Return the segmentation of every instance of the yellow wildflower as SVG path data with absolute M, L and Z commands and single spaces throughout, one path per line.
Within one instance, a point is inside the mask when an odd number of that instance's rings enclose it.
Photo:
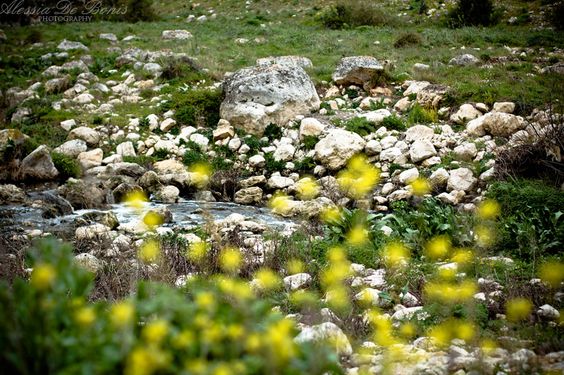
M 525 319 L 530 315 L 532 308 L 532 303 L 528 299 L 522 298 L 514 298 L 516 299 L 509 300 L 506 304 L 506 311 L 507 319 L 512 322 L 517 322 Z
M 260 335 L 256 333 L 252 333 L 246 338 L 245 343 L 245 349 L 250 352 L 253 353 L 257 352 L 260 349 L 262 340 Z
M 215 296 L 210 292 L 201 292 L 196 295 L 195 301 L 198 306 L 199 307 L 204 310 L 210 310 L 214 309 L 215 305 Z
M 128 325 L 133 321 L 135 313 L 135 309 L 132 303 L 128 301 L 121 301 L 123 302 L 118 302 L 111 307 L 110 313 L 110 317 L 111 321 L 115 326 L 122 327 Z
M 401 336 L 405 338 L 410 338 L 416 335 L 416 327 L 413 323 L 409 322 L 407 322 L 403 324 L 400 327 L 399 331 Z
M 408 248 L 404 244 L 400 242 L 392 242 L 385 245 L 383 249 L 383 259 L 387 267 L 393 268 L 406 265 L 410 257 L 410 252 Z
M 180 349 L 189 348 L 195 341 L 195 336 L 194 332 L 184 329 L 186 330 L 181 331 L 178 335 L 176 335 L 172 341 L 173 346 L 178 349 Z
M 164 223 L 164 219 L 162 215 L 156 212 L 151 210 L 152 211 L 147 212 L 143 218 L 143 221 L 145 225 L 151 229 L 153 229 L 157 226 L 159 226 L 163 224 Z
M 277 289 L 281 286 L 281 282 L 280 278 L 276 273 L 269 269 L 263 268 L 254 275 L 258 282 L 260 288 L 264 290 L 273 290 Z
M 427 179 L 420 177 L 418 177 L 410 183 L 411 189 L 413 194 L 417 196 L 422 196 L 429 193 L 431 191 L 431 187 Z
M 160 319 L 147 323 L 143 329 L 142 334 L 143 338 L 149 343 L 154 344 L 160 344 L 164 339 L 168 333 L 169 329 L 169 325 L 167 321 Z
M 339 173 L 337 177 L 337 180 L 341 189 L 347 194 L 353 198 L 356 199 L 362 198 L 372 190 L 378 182 L 380 177 L 380 171 L 368 162 L 365 156 L 361 155 L 356 155 L 351 158 L 347 164 L 347 168 Z
M 292 199 L 288 196 L 282 193 L 278 192 L 272 196 L 269 202 L 269 206 L 273 213 L 281 215 L 287 215 L 292 208 L 292 203 L 293 203 Z
M 141 245 L 138 252 L 138 256 L 140 260 L 146 263 L 153 263 L 157 261 L 160 255 L 160 247 L 158 241 L 153 239 L 150 239 Z
M 425 248 L 425 252 L 428 257 L 432 259 L 441 259 L 447 256 L 450 250 L 451 246 L 451 241 L 447 236 L 441 235 L 442 236 L 437 236 L 433 238 L 426 244 Z
M 477 210 L 477 214 L 480 219 L 487 220 L 492 220 L 497 218 L 501 212 L 501 208 L 498 202 L 494 200 L 488 199 L 479 204 Z
M 54 282 L 56 277 L 56 273 L 55 269 L 52 265 L 48 264 L 36 264 L 32 272 L 30 281 L 32 286 L 39 290 L 45 290 L 49 288 Z
M 470 263 L 473 260 L 474 256 L 472 250 L 468 249 L 456 249 L 453 254 L 451 258 L 451 261 L 457 263 L 461 265 L 465 265 Z
M 297 259 L 292 259 L 287 262 L 286 268 L 289 275 L 300 273 L 303 272 L 304 268 L 304 263 L 301 261 Z
M 232 248 L 224 248 L 220 254 L 219 259 L 220 265 L 223 270 L 227 272 L 232 273 L 236 272 L 239 268 L 241 264 L 242 260 L 242 256 L 238 249 Z
M 457 321 L 454 325 L 456 337 L 463 340 L 467 342 L 471 340 L 474 337 L 475 333 L 475 328 L 473 324 L 469 322 L 461 321 Z
M 199 263 L 203 261 L 208 251 L 210 246 L 206 242 L 202 241 L 196 241 L 198 242 L 194 242 L 189 245 L 187 255 L 188 259 L 194 262 Z
M 90 326 L 95 320 L 96 319 L 96 315 L 94 309 L 91 307 L 83 307 L 79 309 L 74 313 L 74 318 L 76 322 L 79 326 L 86 327 Z
M 189 171 L 191 174 L 191 182 L 198 188 L 203 188 L 209 183 L 209 179 L 212 173 L 212 169 L 210 165 L 206 163 L 197 163 L 190 166 Z
M 483 225 L 477 225 L 474 229 L 475 234 L 476 238 L 477 244 L 482 247 L 486 247 L 490 246 L 494 243 L 495 239 L 495 233 L 493 229 L 487 226 Z
M 127 206 L 137 209 L 141 209 L 148 200 L 147 196 L 146 195 L 143 191 L 139 190 L 133 190 L 133 191 L 127 194 L 126 195 L 124 200 Z
M 299 199 L 303 200 L 307 200 L 314 199 L 319 193 L 319 187 L 314 179 L 310 177 L 305 177 L 301 179 L 296 183 L 296 192 Z
M 321 212 L 320 217 L 323 222 L 328 224 L 335 223 L 339 222 L 341 218 L 341 211 L 338 207 L 332 206 L 324 208 Z
M 541 280 L 545 282 L 554 288 L 558 287 L 560 283 L 564 280 L 564 264 L 559 262 L 548 262 L 540 265 L 539 275 Z
M 350 245 L 355 246 L 360 246 L 368 242 L 368 232 L 365 226 L 361 224 L 356 224 L 358 225 L 353 226 L 346 235 L 346 240 Z

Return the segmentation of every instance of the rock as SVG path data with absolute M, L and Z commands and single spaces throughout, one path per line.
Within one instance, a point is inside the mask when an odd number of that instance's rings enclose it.
M 262 185 L 266 183 L 266 178 L 263 174 L 258 176 L 252 176 L 246 179 L 242 180 L 238 182 L 238 186 L 243 189 L 254 186 L 258 185 Z
M 0 204 L 4 205 L 5 204 L 22 203 L 25 199 L 26 195 L 24 191 L 16 186 L 11 184 L 7 184 L 5 185 L 0 185 Z
M 184 40 L 192 38 L 193 36 L 189 31 L 185 30 L 164 30 L 161 35 L 162 39 L 169 40 Z
M 231 151 L 235 152 L 238 151 L 242 144 L 242 142 L 240 138 L 232 138 L 228 143 L 228 147 Z
M 391 318 L 395 321 L 399 321 L 408 320 L 414 317 L 417 312 L 423 309 L 423 307 L 421 306 L 417 306 L 413 307 L 410 307 L 401 309 L 397 311 L 393 314 Z
M 103 208 L 106 202 L 105 193 L 102 189 L 91 182 L 86 182 L 82 180 L 69 179 L 67 183 L 58 188 L 58 193 L 68 201 L 75 209 L 82 209 Z
M 93 150 L 83 152 L 78 155 L 77 159 L 84 171 L 85 170 L 90 169 L 94 167 L 102 165 L 103 153 L 102 149 L 98 148 Z
M 287 290 L 292 291 L 304 288 L 304 287 L 308 286 L 312 279 L 312 277 L 307 273 L 300 273 L 288 276 L 283 279 L 284 285 Z
M 335 348 L 338 355 L 343 355 L 348 356 L 352 354 L 352 347 L 347 337 L 340 328 L 333 323 L 329 322 L 326 322 L 321 324 L 309 327 L 305 327 L 294 340 L 298 343 L 314 342 L 325 341 Z
M 199 146 L 201 150 L 206 150 L 209 143 L 209 139 L 205 136 L 203 134 L 195 133 L 190 136 L 190 141 L 194 142 Z
M 391 147 L 382 151 L 380 154 L 380 159 L 381 161 L 385 161 L 394 162 L 397 158 L 401 157 L 403 153 L 402 152 L 399 148 L 395 147 Z
M 45 83 L 45 93 L 50 94 L 54 94 L 62 92 L 66 90 L 70 87 L 71 83 L 71 79 L 70 75 L 64 75 L 66 76 L 51 79 L 46 82 Z
M 23 179 L 50 180 L 56 178 L 59 173 L 54 165 L 50 155 L 49 149 L 46 145 L 41 145 L 24 158 L 20 164 L 21 174 Z
M 74 98 L 73 101 L 78 104 L 88 104 L 95 100 L 94 96 L 88 93 L 82 93 Z
M 354 56 L 342 58 L 332 76 L 333 81 L 338 85 L 342 85 L 346 86 L 351 85 L 359 85 L 370 84 L 377 75 L 384 70 L 384 66 L 375 58 L 370 56 Z
M 560 317 L 560 312 L 555 308 L 548 304 L 547 304 L 540 306 L 537 312 L 537 315 L 545 319 L 550 320 L 558 320 Z
M 213 140 L 216 141 L 231 138 L 235 136 L 235 130 L 230 124 L 227 120 L 221 119 L 220 119 L 218 123 L 217 127 L 213 132 Z
M 470 104 L 464 104 L 460 106 L 458 111 L 452 115 L 451 114 L 450 120 L 458 124 L 463 124 L 468 121 L 472 120 L 481 116 L 483 114 L 472 105 Z
M 494 136 L 505 137 L 509 137 L 517 131 L 525 128 L 526 123 L 522 117 L 516 116 L 511 114 L 500 112 L 490 112 L 471 121 L 467 124 L 466 129 L 470 135 L 478 136 L 482 136 L 488 133 Z
M 427 140 L 416 140 L 412 145 L 409 152 L 412 162 L 417 163 L 437 154 L 437 153 L 431 141 Z
M 60 122 L 60 125 L 64 130 L 69 131 L 75 126 L 76 126 L 76 122 L 74 119 L 71 119 L 67 120 Z
M 299 134 L 300 140 L 307 136 L 318 136 L 325 130 L 325 125 L 318 120 L 310 117 L 305 117 L 307 118 L 302 119 L 300 123 Z
M 511 102 L 495 102 L 493 106 L 493 111 L 497 112 L 501 112 L 511 114 L 514 112 L 515 108 L 515 103 Z
M 77 42 L 69 41 L 65 39 L 56 47 L 60 50 L 64 51 L 75 50 L 79 49 L 84 51 L 88 51 L 90 49 L 83 44 L 79 42 Z
M 298 56 L 278 56 L 274 57 L 270 56 L 271 57 L 260 58 L 256 60 L 256 65 L 262 67 L 266 67 L 274 64 L 281 65 L 292 68 L 297 67 L 304 69 L 308 69 L 314 67 L 310 59 L 306 57 Z
M 112 175 L 126 176 L 130 176 L 134 178 L 137 178 L 141 176 L 145 173 L 145 168 L 135 163 L 117 161 L 112 164 L 108 165 L 106 169 L 106 173 Z
M 433 129 L 427 126 L 423 125 L 414 125 L 406 130 L 405 135 L 405 142 L 412 142 L 418 140 L 431 140 L 434 135 Z
M 87 147 L 86 142 L 80 139 L 76 139 L 72 140 L 69 140 L 53 150 L 53 152 L 64 154 L 71 157 L 75 158 L 81 153 L 86 151 Z
M 315 158 L 330 170 L 337 170 L 345 166 L 348 160 L 355 154 L 362 151 L 364 148 L 366 143 L 362 137 L 356 133 L 337 128 L 329 131 L 326 137 L 319 141 L 315 146 Z
M 294 184 L 294 180 L 290 178 L 281 176 L 279 172 L 274 172 L 271 176 L 267 181 L 267 186 L 272 189 L 283 189 L 287 187 L 291 186 Z
M 447 184 L 449 177 L 449 173 L 443 168 L 439 168 L 432 173 L 429 178 L 429 182 L 431 186 L 435 189 L 444 188 Z
M 81 267 L 92 273 L 96 274 L 104 269 L 104 262 L 99 259 L 93 255 L 88 253 L 83 253 L 75 256 L 74 261 Z
M 382 147 L 380 143 L 376 140 L 372 140 L 368 141 L 365 146 L 365 151 L 368 156 L 377 155 L 382 151 Z
M 72 130 L 68 135 L 68 139 L 72 140 L 73 139 L 81 139 L 86 142 L 89 146 L 94 147 L 98 145 L 100 141 L 100 135 L 97 131 L 87 127 L 82 126 Z
M 167 132 L 171 130 L 176 124 L 176 122 L 174 119 L 168 118 L 167 117 L 160 125 L 160 130 L 163 132 Z
M 157 174 L 178 174 L 186 172 L 186 167 L 180 162 L 176 160 L 172 159 L 168 159 L 166 160 L 160 161 L 153 163 L 153 168 Z
M 130 141 L 126 141 L 128 142 L 123 142 L 119 144 L 116 148 L 116 152 L 118 155 L 127 156 L 136 156 L 136 153 L 132 142 Z
M 225 98 L 220 107 L 221 118 L 228 120 L 233 127 L 243 129 L 248 133 L 260 136 L 269 123 L 284 124 L 301 114 L 305 115 L 319 109 L 320 101 L 314 86 L 306 72 L 299 67 L 291 68 L 280 65 L 273 65 L 266 67 L 252 67 L 239 70 L 226 80 L 223 87 Z
M 362 290 L 354 296 L 355 300 L 359 301 L 362 303 L 366 305 L 372 306 L 374 307 L 379 305 L 381 291 L 377 289 L 371 288 L 365 288 Z
M 111 33 L 103 33 L 99 34 L 99 39 L 106 40 L 107 40 L 113 43 L 117 42 L 118 40 L 115 34 Z
M 119 203 L 124 202 L 127 196 L 135 192 L 138 192 L 144 194 L 143 189 L 139 185 L 123 182 L 113 189 L 112 194 L 113 200 L 115 203 Z
M 406 112 L 409 108 L 411 105 L 411 100 L 407 97 L 403 97 L 395 103 L 394 108 L 396 111 L 401 112 Z
M 110 231 L 110 228 L 102 224 L 91 224 L 93 225 L 84 226 L 76 228 L 75 233 L 75 241 L 85 241 L 97 239 L 106 237 Z
M 286 143 L 281 143 L 276 149 L 273 154 L 273 156 L 274 160 L 279 161 L 291 161 L 295 153 L 295 148 L 292 144 Z
M 414 168 L 409 169 L 404 171 L 399 174 L 399 179 L 400 183 L 405 185 L 410 183 L 419 177 L 419 173 L 418 169 L 414 167 Z
M 450 171 L 449 177 L 447 183 L 447 189 L 449 192 L 454 190 L 467 191 L 471 191 L 475 186 L 478 180 L 473 176 L 473 172 L 467 168 L 459 168 Z
M 89 212 L 80 217 L 91 222 L 102 224 L 108 227 L 112 230 L 117 228 L 119 226 L 119 222 L 115 214 L 111 211 L 95 211 Z
M 446 86 L 434 84 L 431 84 L 426 86 L 417 93 L 417 101 L 422 107 L 427 108 L 439 108 L 441 102 L 448 91 L 448 87 Z
M 463 54 L 453 58 L 449 61 L 449 65 L 465 66 L 478 64 L 480 61 L 478 58 L 471 54 Z
M 379 110 L 367 112 L 358 115 L 357 117 L 364 118 L 369 122 L 370 122 L 377 125 L 381 123 L 386 118 L 392 115 L 390 111 L 386 109 L 379 109 Z
M 265 158 L 261 155 L 258 154 L 253 156 L 248 159 L 249 166 L 256 169 L 256 168 L 260 168 L 264 167 L 266 162 Z
M 250 187 L 239 190 L 235 193 L 234 199 L 235 203 L 248 205 L 253 204 L 259 204 L 262 200 L 263 192 L 261 188 L 256 186 L 254 187 Z
M 478 152 L 476 145 L 473 143 L 464 143 L 454 148 L 453 152 L 456 157 L 456 160 L 467 161 L 472 161 L 476 156 Z
M 156 199 L 165 203 L 174 203 L 178 201 L 179 196 L 180 192 L 178 188 L 174 186 L 170 185 L 161 188 L 155 193 L 155 197 Z

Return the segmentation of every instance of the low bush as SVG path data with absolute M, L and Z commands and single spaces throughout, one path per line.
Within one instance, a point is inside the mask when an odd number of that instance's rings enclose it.
M 456 5 L 447 15 L 447 25 L 450 27 L 475 26 L 490 26 L 496 22 L 496 14 L 495 14 L 492 0 L 458 0 Z
M 274 159 L 273 153 L 269 152 L 271 153 L 266 153 L 264 156 L 266 162 L 265 163 L 265 168 L 268 173 L 279 172 L 285 169 L 286 162 L 282 161 L 278 161 Z
M 345 129 L 349 131 L 354 132 L 362 136 L 365 136 L 375 131 L 376 129 L 374 124 L 363 117 L 355 117 L 345 122 Z
M 67 155 L 59 153 L 53 152 L 51 155 L 52 160 L 56 168 L 59 172 L 61 178 L 68 179 L 66 178 L 72 177 L 76 178 L 80 177 L 82 171 L 80 165 L 77 160 Z
M 197 163 L 205 162 L 207 161 L 207 157 L 200 150 L 196 149 L 188 149 L 190 150 L 186 150 L 185 155 L 184 153 L 182 161 L 186 166 L 190 166 Z
M 183 59 L 175 59 L 162 62 L 163 69 L 160 78 L 169 82 L 171 84 L 179 83 L 188 84 L 193 84 L 200 81 L 210 79 L 209 75 L 203 72 L 192 59 L 187 58 Z
M 394 115 L 384 118 L 384 119 L 380 125 L 386 127 L 386 129 L 391 130 L 405 131 L 407 128 L 406 124 L 405 124 L 401 118 L 395 115 Z
M 350 2 L 341 2 L 335 5 L 331 5 L 321 12 L 316 15 L 316 19 L 327 28 L 332 29 L 342 29 L 351 27 L 366 26 L 392 26 L 398 23 L 397 19 L 372 2 L 364 0 Z
M 310 150 L 314 149 L 315 145 L 319 142 L 319 138 L 317 136 L 311 135 L 307 135 L 309 136 L 304 136 L 301 142 L 302 145 L 305 150 Z
M 191 280 L 185 288 L 179 289 L 157 283 L 139 282 L 130 298 L 112 302 L 104 300 L 90 303 L 89 298 L 94 285 L 94 276 L 74 262 L 71 247 L 53 240 L 40 242 L 30 254 L 33 270 L 30 280 L 16 279 L 10 287 L 4 280 L 0 282 L 0 357 L 5 373 L 46 373 L 147 374 L 158 373 L 169 374 L 195 371 L 201 368 L 216 373 L 229 373 L 236 369 L 238 373 L 341 373 L 335 354 L 328 346 L 296 343 L 293 338 L 297 330 L 294 323 L 273 310 L 267 300 L 256 298 L 244 280 L 219 275 Z
M 197 127 L 202 126 L 211 127 L 215 127 L 220 118 L 219 110 L 222 100 L 222 93 L 218 90 L 195 89 L 184 92 L 177 92 L 173 94 L 173 97 L 166 106 L 162 110 L 175 109 L 175 118 L 178 123 L 182 125 Z
M 393 45 L 396 48 L 408 47 L 413 46 L 419 46 L 423 43 L 423 39 L 419 33 L 409 32 L 405 32 L 407 33 L 402 33 L 395 41 Z
M 436 110 L 423 108 L 422 106 L 417 103 L 415 103 L 408 112 L 408 116 L 407 120 L 409 124 L 423 124 L 434 123 L 438 121 L 438 115 Z
M 295 161 L 294 160 L 295 169 L 297 172 L 304 173 L 312 173 L 316 165 L 315 160 L 311 157 L 303 157 L 305 158 Z
M 276 124 L 270 123 L 265 129 L 263 135 L 269 139 L 271 141 L 276 140 L 274 139 L 279 139 L 283 136 L 282 128 Z

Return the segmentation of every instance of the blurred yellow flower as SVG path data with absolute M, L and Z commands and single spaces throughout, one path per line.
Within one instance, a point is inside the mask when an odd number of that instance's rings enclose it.
M 243 326 L 239 324 L 231 324 L 227 327 L 226 334 L 229 338 L 233 340 L 237 340 L 244 336 L 245 330 Z
M 261 341 L 261 336 L 257 333 L 252 333 L 246 338 L 245 343 L 245 349 L 250 352 L 253 353 L 257 352 L 260 349 L 262 340 Z
M 320 190 L 318 185 L 316 181 L 311 177 L 305 177 L 301 179 L 296 183 L 296 192 L 299 199 L 304 200 L 308 200 L 316 198 Z
M 138 251 L 138 255 L 139 259 L 145 263 L 153 263 L 157 261 L 160 255 L 160 246 L 157 240 L 151 239 L 144 242 L 140 247 Z
M 148 211 L 143 218 L 143 223 L 148 227 L 153 230 L 156 226 L 160 226 L 164 223 L 164 219 L 163 216 L 158 213 L 154 211 Z
M 340 221 L 341 217 L 341 211 L 338 207 L 332 206 L 328 206 L 330 207 L 325 207 L 321 212 L 320 216 L 322 221 L 327 224 L 336 223 Z
M 32 286 L 39 290 L 45 290 L 49 288 L 54 282 L 56 277 L 56 273 L 55 269 L 52 265 L 48 264 L 42 264 L 40 263 L 35 265 L 32 272 L 30 281 Z
M 357 224 L 348 231 L 345 236 L 347 243 L 353 246 L 359 246 L 363 245 L 368 242 L 368 231 L 365 226 L 361 224 Z
M 269 206 L 273 213 L 277 214 L 284 215 L 288 214 L 292 207 L 292 200 L 289 196 L 279 192 L 276 192 L 272 197 L 269 202 Z
M 265 268 L 258 270 L 255 276 L 261 289 L 266 291 L 275 290 L 279 288 L 282 284 L 280 277 L 276 273 L 269 269 Z
M 337 284 L 329 287 L 326 292 L 326 301 L 329 307 L 333 310 L 338 312 L 342 312 L 348 310 L 351 306 L 348 292 L 346 287 L 342 285 Z
M 195 333 L 189 330 L 185 329 L 180 332 L 180 333 L 176 335 L 172 341 L 173 346 L 178 349 L 182 349 L 190 347 L 195 341 Z
M 478 289 L 476 282 L 469 280 L 463 280 L 460 284 L 456 284 L 448 282 L 428 282 L 424 287 L 424 292 L 427 298 L 450 304 L 457 303 L 461 303 L 469 300 L 477 293 Z
M 291 293 L 289 297 L 290 302 L 295 306 L 300 308 L 317 305 L 318 301 L 318 297 L 312 292 L 304 290 L 298 290 Z
M 265 332 L 265 343 L 269 345 L 270 351 L 275 360 L 278 364 L 285 363 L 293 357 L 296 351 L 296 344 L 294 343 L 293 336 L 294 323 L 288 319 L 282 319 L 270 325 Z
M 422 177 L 418 177 L 410 183 L 411 189 L 413 194 L 417 196 L 422 196 L 431 192 L 431 187 L 427 179 L 426 179 Z
M 364 155 L 355 155 L 348 161 L 347 168 L 339 173 L 337 177 L 337 180 L 340 187 L 346 194 L 355 199 L 362 198 L 372 190 L 378 182 L 380 177 L 380 171 L 368 162 Z
M 188 372 L 190 374 L 200 375 L 201 374 L 206 374 L 208 366 L 205 360 L 200 358 L 195 358 L 193 359 L 187 360 L 184 367 Z
M 531 312 L 533 306 L 531 302 L 527 299 L 523 298 L 517 298 L 507 301 L 506 306 L 506 314 L 508 321 L 513 322 L 517 322 L 528 318 Z
M 221 251 L 219 258 L 219 262 L 222 269 L 226 272 L 233 273 L 237 271 L 240 267 L 242 260 L 242 256 L 239 250 L 234 248 L 226 248 Z
M 452 339 L 452 335 L 453 331 L 449 325 L 443 323 L 436 326 L 430 328 L 428 332 L 428 336 L 432 338 L 438 346 L 445 346 L 449 344 Z
M 286 269 L 289 275 L 291 275 L 303 272 L 305 268 L 304 264 L 301 260 L 297 259 L 291 259 L 287 262 Z
M 447 256 L 449 252 L 451 247 L 451 241 L 447 236 L 441 235 L 433 238 L 426 244 L 425 248 L 425 252 L 428 257 L 435 260 L 443 258 Z
M 148 349 L 138 347 L 134 349 L 129 355 L 127 361 L 125 372 L 126 375 L 149 375 L 153 373 L 156 369 L 157 365 L 153 356 Z
M 210 177 L 212 173 L 212 169 L 210 165 L 206 163 L 195 163 L 189 167 L 189 172 L 191 173 L 190 178 L 191 176 L 191 183 L 200 189 L 205 187 L 209 182 Z
M 460 265 L 466 265 L 470 263 L 473 259 L 474 255 L 471 249 L 466 249 L 462 248 L 460 249 L 456 249 L 453 254 L 451 258 L 451 261 L 459 264 Z
M 495 231 L 491 228 L 487 226 L 483 225 L 478 225 L 474 228 L 474 232 L 476 237 L 477 244 L 482 247 L 488 247 L 492 245 L 494 243 L 495 239 Z
M 209 249 L 209 244 L 203 241 L 196 241 L 198 242 L 193 242 L 189 245 L 187 255 L 188 259 L 194 262 L 199 263 L 203 261 Z
M 410 338 L 416 335 L 416 327 L 413 323 L 409 322 L 405 322 L 407 323 L 404 323 L 400 326 L 399 331 L 400 335 L 405 338 Z
M 454 325 L 456 338 L 469 342 L 471 340 L 472 340 L 475 334 L 475 328 L 473 324 L 469 322 L 463 321 L 456 321 L 455 326 Z
M 143 191 L 139 190 L 133 190 L 133 191 L 127 194 L 126 195 L 124 201 L 127 206 L 137 209 L 141 209 L 144 205 L 145 203 L 149 201 L 146 195 Z
M 215 306 L 215 296 L 210 292 L 201 292 L 196 295 L 195 300 L 195 301 L 198 306 L 199 307 L 204 310 L 212 310 Z
M 481 349 L 485 354 L 489 354 L 497 348 L 497 346 L 494 340 L 487 338 L 486 338 L 481 341 L 481 346 L 480 344 Z
M 501 210 L 501 206 L 495 200 L 487 199 L 479 204 L 477 208 L 477 214 L 480 219 L 487 220 L 492 220 L 496 218 L 500 215 Z
M 111 307 L 110 312 L 110 319 L 113 325 L 118 327 L 122 327 L 131 324 L 134 318 L 135 313 L 135 309 L 133 305 L 130 301 L 122 301 L 116 303 Z
M 545 282 L 554 288 L 558 287 L 564 279 L 564 263 L 556 262 L 548 262 L 541 265 L 539 271 L 539 275 L 541 280 Z
M 404 244 L 400 242 L 395 241 L 389 243 L 384 246 L 382 253 L 384 262 L 387 267 L 392 268 L 398 267 L 406 265 L 410 258 L 410 252 L 408 248 Z
M 79 309 L 74 313 L 74 318 L 77 324 L 82 327 L 87 327 L 91 325 L 95 320 L 96 319 L 96 315 L 94 309 L 91 307 L 83 307 Z
M 149 343 L 154 344 L 160 344 L 164 339 L 167 335 L 169 331 L 169 326 L 168 322 L 162 319 L 158 319 L 148 323 L 143 328 L 142 335 L 145 340 Z

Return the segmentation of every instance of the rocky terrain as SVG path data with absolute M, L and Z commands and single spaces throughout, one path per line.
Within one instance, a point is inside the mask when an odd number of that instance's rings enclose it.
M 288 55 L 263 55 L 247 66 L 219 74 L 206 69 L 200 60 L 173 47 L 198 40 L 190 25 L 216 22 L 218 11 L 211 9 L 183 20 L 184 27 L 162 29 L 153 48 L 130 45 L 145 36 L 126 32 L 89 34 L 89 46 L 75 39 L 55 39 L 32 44 L 44 69 L 23 84 L 2 90 L 5 121 L 0 136 L 3 163 L 0 169 L 0 275 L 7 280 L 33 272 L 25 262 L 25 250 L 36 239 L 54 236 L 74 244 L 76 262 L 97 276 L 93 299 L 112 300 L 126 296 L 138 278 L 161 281 L 179 288 L 205 272 L 184 252 L 203 242 L 213 250 L 235 245 L 244 260 L 238 275 L 256 289 L 264 282 L 254 272 L 262 267 L 272 268 L 283 283 L 273 307 L 298 324 L 296 343 L 329 340 L 346 374 L 396 374 L 563 373 L 564 351 L 562 344 L 562 212 L 542 211 L 554 219 L 550 230 L 518 234 L 532 241 L 514 246 L 498 242 L 515 222 L 502 221 L 517 215 L 492 195 L 492 186 L 516 176 L 551 179 L 553 195 L 544 203 L 562 202 L 562 161 L 563 119 L 558 102 L 530 105 L 503 95 L 485 100 L 461 100 L 458 80 L 450 84 L 433 79 L 431 72 L 442 69 L 452 78 L 465 70 L 510 69 L 512 63 L 534 64 L 535 77 L 556 77 L 561 90 L 564 70 L 562 44 L 551 49 L 504 47 L 506 55 L 485 60 L 479 48 L 452 48 L 447 62 L 437 67 L 426 60 L 409 62 L 410 76 L 390 75 L 398 67 L 383 54 L 358 55 L 352 50 L 330 67 L 330 78 L 318 79 L 314 60 L 287 47 Z M 142 255 L 149 239 L 157 238 L 164 261 Z M 301 309 L 293 305 L 293 297 L 311 293 L 316 302 Z M 516 313 L 509 307 L 521 297 L 529 301 Z M 269 43 L 238 37 L 234 45 Z M 539 254 L 515 255 L 535 246 Z M 347 254 L 344 261 L 336 255 L 335 245 Z M 539 146 L 542 155 L 526 150 L 533 145 Z M 19 37 L 5 30 L 4 39 Z M 440 305 L 452 307 L 452 311 L 439 310 Z M 523 176 L 517 175 L 520 166 L 526 170 Z M 102 64 L 103 54 L 113 57 Z M 534 55 L 533 63 L 521 60 Z M 433 18 L 441 9 L 426 14 Z

